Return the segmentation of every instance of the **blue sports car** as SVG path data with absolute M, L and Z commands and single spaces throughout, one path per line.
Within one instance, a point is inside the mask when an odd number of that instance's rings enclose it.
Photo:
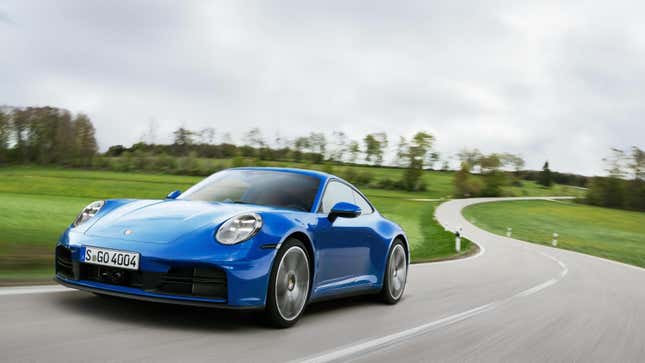
M 409 260 L 409 247 L 404 231 L 396 224 L 384 218 L 358 189 L 340 178 L 321 172 L 281 168 L 234 168 L 215 173 L 182 193 L 174 191 L 163 200 L 113 200 L 97 201 L 85 207 L 61 237 L 55 249 L 56 280 L 62 285 L 99 294 L 162 302 L 229 308 L 263 310 L 271 323 L 278 327 L 289 327 L 296 323 L 308 303 L 353 294 L 378 294 L 386 303 L 393 304 L 400 300 L 405 289 Z

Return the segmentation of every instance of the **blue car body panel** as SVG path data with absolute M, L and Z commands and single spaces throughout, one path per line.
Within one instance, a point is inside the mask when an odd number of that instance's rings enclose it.
M 265 170 L 311 175 L 321 180 L 311 211 L 304 212 L 264 206 L 174 199 L 158 200 L 107 200 L 103 208 L 91 219 L 76 227 L 70 226 L 62 235 L 57 245 L 68 250 L 75 267 L 82 266 L 81 255 L 86 246 L 140 253 L 139 270 L 148 273 L 166 273 L 172 268 L 218 268 L 226 275 L 226 298 L 216 298 L 160 293 L 139 288 L 86 280 L 78 276 L 71 277 L 57 274 L 56 279 L 63 284 L 81 289 L 170 302 L 202 303 L 234 308 L 261 308 L 265 305 L 271 270 L 278 249 L 287 238 L 295 235 L 306 244 L 312 255 L 313 275 L 310 302 L 349 293 L 381 289 L 389 250 L 395 238 L 400 237 L 407 244 L 403 230 L 396 224 L 384 218 L 376 211 L 353 218 L 337 218 L 332 222 L 327 214 L 317 213 L 326 184 L 333 179 L 345 182 L 329 174 L 296 169 L 268 168 L 246 168 L 242 170 Z M 214 235 L 220 225 L 233 216 L 252 211 L 262 217 L 263 225 L 260 231 L 249 240 L 233 245 L 224 245 L 215 240 Z M 132 233 L 124 234 L 125 229 Z

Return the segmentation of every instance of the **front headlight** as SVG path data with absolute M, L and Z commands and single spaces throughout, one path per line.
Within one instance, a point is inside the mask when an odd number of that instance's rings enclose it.
M 261 216 L 255 213 L 249 213 L 236 216 L 231 218 L 222 224 L 215 235 L 216 240 L 222 244 L 231 245 L 245 241 L 253 237 L 262 227 L 262 220 Z
M 72 224 L 75 227 L 85 222 L 95 216 L 100 210 L 104 206 L 105 202 L 101 200 L 102 201 L 96 201 L 86 206 L 76 218 Z

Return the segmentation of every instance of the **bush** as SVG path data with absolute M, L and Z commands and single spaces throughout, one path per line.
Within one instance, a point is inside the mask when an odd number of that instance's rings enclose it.
M 501 195 L 501 188 L 505 181 L 505 175 L 501 172 L 496 171 L 488 174 L 483 177 L 485 182 L 484 187 L 481 191 L 481 196 L 488 197 L 496 197 Z
M 175 170 L 175 174 L 190 175 L 200 175 L 200 162 L 195 153 L 191 152 L 188 156 L 178 158 L 177 167 Z
M 238 155 L 238 156 L 233 157 L 232 162 L 232 167 L 243 167 L 248 166 L 248 164 L 245 158 L 241 156 Z
M 155 170 L 166 173 L 173 173 L 177 168 L 177 162 L 176 158 L 174 158 L 165 153 L 162 153 L 154 158 L 152 165 Z
M 110 158 L 102 156 L 97 156 L 92 159 L 92 163 L 91 167 L 95 169 L 110 169 L 111 165 L 110 162 Z
M 344 179 L 353 184 L 357 186 L 368 186 L 373 179 L 373 174 L 369 171 L 362 171 L 360 172 L 353 168 L 347 168 L 339 175 Z
M 370 187 L 374 188 L 391 190 L 404 189 L 404 187 L 402 181 L 398 180 L 396 180 L 385 177 L 385 178 L 381 179 L 369 184 Z

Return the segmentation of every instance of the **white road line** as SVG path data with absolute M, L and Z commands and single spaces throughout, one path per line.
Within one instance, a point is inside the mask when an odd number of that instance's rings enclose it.
M 452 315 L 412 328 L 386 336 L 365 341 L 354 344 L 314 356 L 303 359 L 297 362 L 316 363 L 324 363 L 350 359 L 360 353 L 371 352 L 396 344 L 417 336 L 428 333 L 440 328 L 448 326 L 483 313 L 507 304 L 514 300 L 532 295 L 544 289 L 557 283 L 567 275 L 568 269 L 566 265 L 561 261 L 554 257 L 542 252 L 534 251 L 556 262 L 562 269 L 558 276 L 504 299 L 499 300 L 459 313 Z
M 4 287 L 0 288 L 0 296 L 6 296 L 17 295 L 30 294 L 51 293 L 73 291 L 75 290 L 57 285 L 43 285 L 39 286 L 26 286 L 8 287 Z

